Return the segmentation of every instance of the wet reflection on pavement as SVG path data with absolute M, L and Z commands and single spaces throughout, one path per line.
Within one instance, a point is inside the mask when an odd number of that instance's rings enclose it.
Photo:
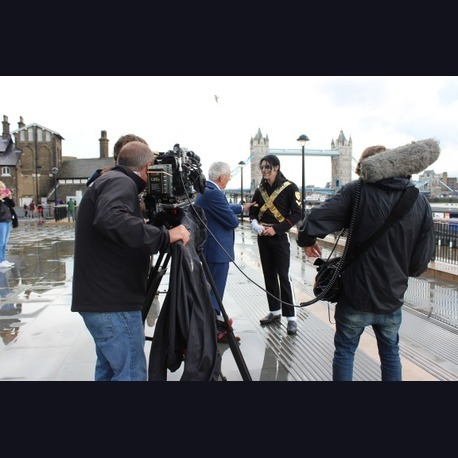
M 42 313 L 45 308 L 71 285 L 71 275 L 74 245 L 74 224 L 52 223 L 38 224 L 33 221 L 21 220 L 18 228 L 12 229 L 7 249 L 7 259 L 15 264 L 11 269 L 0 269 L 0 331 L 2 339 L 0 346 L 5 346 L 16 340 L 20 335 L 21 329 Z

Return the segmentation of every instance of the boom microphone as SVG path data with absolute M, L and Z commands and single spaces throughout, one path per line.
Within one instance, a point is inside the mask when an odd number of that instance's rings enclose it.
M 412 143 L 376 154 L 363 160 L 361 164 L 361 177 L 368 182 L 375 182 L 383 179 L 397 177 L 409 177 L 414 174 L 420 173 L 432 164 L 439 158 L 440 152 L 439 142 L 432 138 L 422 140 L 412 142 Z

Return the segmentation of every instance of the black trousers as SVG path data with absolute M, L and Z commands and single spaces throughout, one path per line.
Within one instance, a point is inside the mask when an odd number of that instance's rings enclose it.
M 280 236 L 276 235 L 272 237 L 264 236 L 258 236 L 258 245 L 267 294 L 267 298 L 270 311 L 282 310 L 282 315 L 286 317 L 295 316 L 295 307 L 287 304 L 295 304 L 295 301 L 289 272 L 290 266 L 290 241 L 289 234 L 286 233 Z

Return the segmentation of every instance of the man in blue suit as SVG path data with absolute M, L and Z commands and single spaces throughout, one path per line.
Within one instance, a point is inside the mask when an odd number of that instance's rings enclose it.
M 231 172 L 229 164 L 222 162 L 214 162 L 209 168 L 205 192 L 196 196 L 195 205 L 199 206 L 204 210 L 207 221 L 208 233 L 204 248 L 204 255 L 221 300 L 223 299 L 229 268 L 229 263 L 234 260 L 234 243 L 235 235 L 234 230 L 239 224 L 238 214 L 248 211 L 252 204 L 229 204 L 223 192 L 231 178 Z M 216 313 L 216 318 L 218 342 L 226 342 L 227 332 L 219 303 L 212 290 L 210 292 L 212 303 Z M 230 319 L 229 326 L 233 323 Z

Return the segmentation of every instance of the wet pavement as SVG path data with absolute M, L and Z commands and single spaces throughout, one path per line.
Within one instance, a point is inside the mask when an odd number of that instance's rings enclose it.
M 15 264 L 13 268 L 0 270 L 0 380 L 49 381 L 92 381 L 96 359 L 93 342 L 78 313 L 70 312 L 74 240 L 74 223 L 47 221 L 40 225 L 37 221 L 21 219 L 19 227 L 11 231 L 7 259 Z M 286 319 L 275 325 L 260 327 L 259 320 L 268 312 L 255 236 L 246 221 L 236 231 L 236 260 L 231 264 L 224 300 L 224 309 L 234 321 L 234 331 L 241 339 L 238 351 L 233 352 L 227 344 L 218 344 L 222 359 L 222 376 L 229 381 L 247 380 L 246 367 L 249 381 L 325 381 L 331 379 L 331 365 L 333 349 L 333 306 L 321 301 L 309 306 L 297 308 L 298 332 L 294 337 L 286 334 Z M 411 279 L 406 297 L 406 304 L 401 333 L 401 346 L 404 380 L 458 380 L 458 283 L 442 279 L 430 273 L 418 279 Z M 379 364 L 374 335 L 371 329 L 366 329 L 356 355 L 354 380 L 380 380 Z M 291 273 L 297 304 L 312 299 L 311 286 L 315 269 L 292 240 Z M 159 298 L 152 306 L 145 324 L 146 335 L 152 336 L 160 305 L 168 286 L 168 276 L 166 272 L 158 290 Z M 180 370 L 168 374 L 168 380 L 175 381 L 180 379 Z M 150 341 L 145 344 L 145 354 L 149 355 Z

